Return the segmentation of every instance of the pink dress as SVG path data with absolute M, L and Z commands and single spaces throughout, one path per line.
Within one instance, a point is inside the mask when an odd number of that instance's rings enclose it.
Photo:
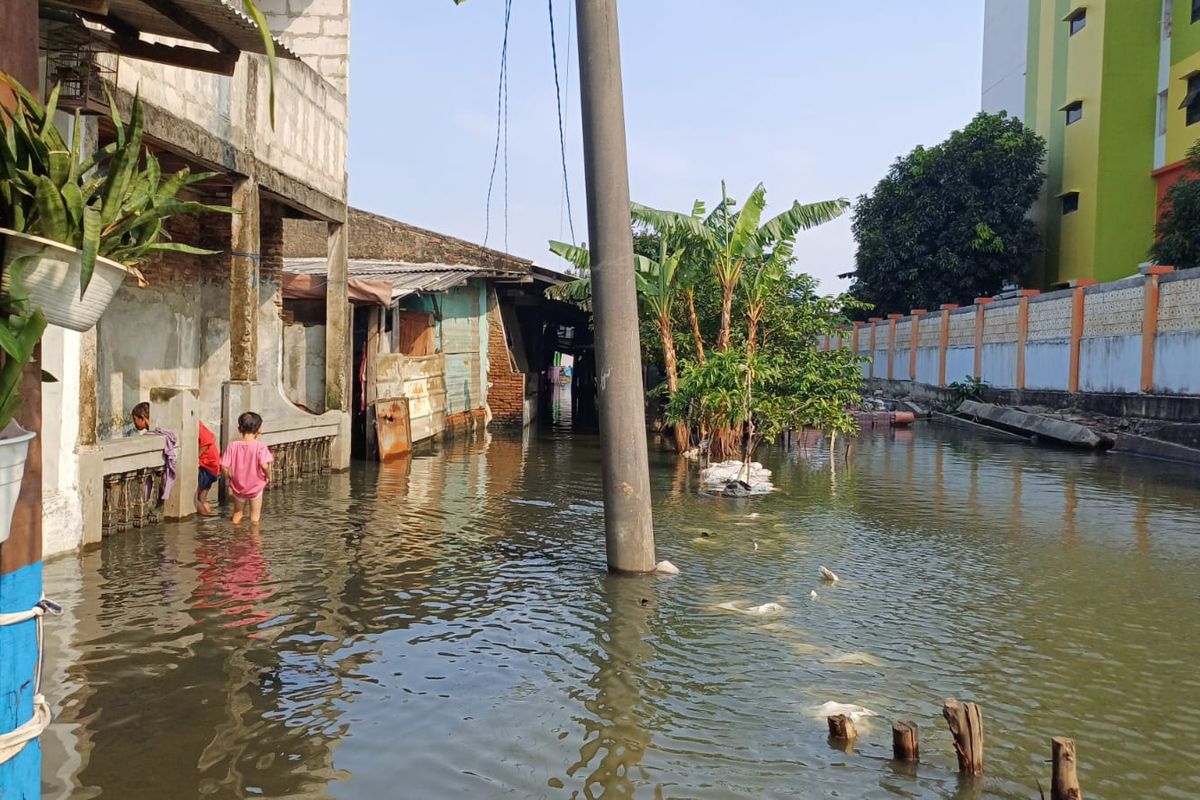
M 234 494 L 241 499 L 253 499 L 261 495 L 267 483 L 261 468 L 273 462 L 273 457 L 266 444 L 260 441 L 246 441 L 238 440 L 230 443 L 221 459 L 221 465 L 229 474 L 229 485 Z

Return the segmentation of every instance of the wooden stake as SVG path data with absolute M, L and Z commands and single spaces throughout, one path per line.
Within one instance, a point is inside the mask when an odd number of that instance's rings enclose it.
M 1077 776 L 1077 770 L 1076 745 L 1073 739 L 1062 737 L 1053 737 L 1051 741 L 1052 749 L 1052 767 L 1051 800 L 1079 800 L 1082 796 Z
M 976 775 L 983 773 L 983 745 L 984 741 L 982 715 L 978 705 L 971 702 L 962 703 L 952 698 L 946 700 L 943 707 L 943 714 L 955 741 L 955 748 L 961 773 Z
M 894 722 L 892 727 L 893 739 L 893 748 L 894 758 L 899 761 L 916 762 L 920 760 L 919 754 L 918 727 L 916 723 L 910 722 Z
M 840 714 L 828 716 L 829 735 L 831 739 L 842 741 L 851 741 L 857 738 L 857 731 L 850 717 L 846 715 Z

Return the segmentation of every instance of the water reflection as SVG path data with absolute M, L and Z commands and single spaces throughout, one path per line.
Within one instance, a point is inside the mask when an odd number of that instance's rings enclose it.
M 218 520 L 127 532 L 80 556 L 47 564 L 47 593 L 68 607 L 48 628 L 47 689 L 59 714 L 44 743 L 46 797 L 793 797 L 1032 797 L 1045 778 L 1048 736 L 1076 737 L 1089 798 L 1200 796 L 1200 781 L 1181 745 L 1200 722 L 1200 596 L 1195 579 L 1200 560 L 1198 473 L 1182 467 L 973 439 L 955 432 L 922 427 L 874 433 L 832 458 L 819 436 L 762 455 L 779 490 L 767 498 L 731 504 L 697 494 L 695 469 L 664 452 L 651 453 L 659 551 L 684 569 L 675 579 L 606 578 L 597 440 L 553 431 L 457 439 L 425 457 L 362 468 L 273 493 L 259 535 Z M 983 783 L 959 783 L 939 711 L 950 694 L 979 701 L 988 719 L 988 774 Z M 864 726 L 853 755 L 831 751 L 813 707 L 828 701 L 863 703 L 883 716 Z M 915 772 L 889 767 L 890 719 L 913 719 L 921 726 L 924 762 Z M 727 601 L 779 602 L 784 612 L 760 621 L 716 610 Z M 843 575 L 837 587 L 815 582 L 822 563 Z

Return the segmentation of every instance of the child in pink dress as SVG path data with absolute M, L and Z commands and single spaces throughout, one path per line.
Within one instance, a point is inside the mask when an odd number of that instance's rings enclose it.
M 233 494 L 234 508 L 232 520 L 235 525 L 241 524 L 247 504 L 250 509 L 250 522 L 255 523 L 260 522 L 263 493 L 270 479 L 269 464 L 273 462 L 273 457 L 265 443 L 259 441 L 262 417 L 254 412 L 245 412 L 238 418 L 238 427 L 241 439 L 229 443 L 221 459 L 222 471 Z

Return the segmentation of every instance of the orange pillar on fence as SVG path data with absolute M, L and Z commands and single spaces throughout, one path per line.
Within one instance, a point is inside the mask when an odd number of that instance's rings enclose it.
M 919 346 L 919 330 L 920 316 L 928 312 L 924 309 L 914 309 L 910 311 L 912 319 L 910 338 L 910 362 L 909 366 L 910 380 L 915 382 L 917 377 L 917 358 Z
M 1072 309 L 1071 332 L 1069 356 L 1068 392 L 1077 394 L 1079 390 L 1081 344 L 1084 327 L 1085 297 L 1086 287 L 1097 284 L 1096 279 L 1077 279 L 1072 286 Z
M 890 381 L 894 380 L 894 360 L 895 352 L 896 322 L 904 316 L 898 313 L 888 314 L 888 327 L 889 331 L 887 365 L 887 379 Z
M 877 323 L 883 320 L 881 317 L 870 317 L 868 320 L 871 326 L 869 343 L 871 352 L 871 361 L 869 374 L 869 378 L 873 379 L 876 375 L 875 353 L 877 348 Z
M 826 333 L 823 338 L 823 343 L 822 350 L 830 350 L 830 336 Z
M 980 297 L 973 300 L 977 308 L 976 315 L 976 323 L 974 357 L 974 377 L 977 379 L 982 379 L 982 352 L 984 328 L 985 312 L 986 305 L 993 303 L 993 298 L 989 297 Z
M 1020 390 L 1025 389 L 1026 353 L 1026 347 L 1030 298 L 1040 293 L 1038 290 L 1022 290 L 1019 299 L 1017 330 L 1015 389 Z
M 1158 325 L 1158 313 L 1160 289 L 1159 284 L 1161 275 L 1172 273 L 1175 267 L 1167 266 L 1150 266 L 1145 277 L 1142 340 L 1141 381 L 1141 392 L 1153 391 L 1155 343 Z
M 943 387 L 947 385 L 946 379 L 947 359 L 949 339 L 950 311 L 958 308 L 958 304 L 943 304 L 940 306 L 942 325 L 940 334 L 939 357 L 938 386 Z

